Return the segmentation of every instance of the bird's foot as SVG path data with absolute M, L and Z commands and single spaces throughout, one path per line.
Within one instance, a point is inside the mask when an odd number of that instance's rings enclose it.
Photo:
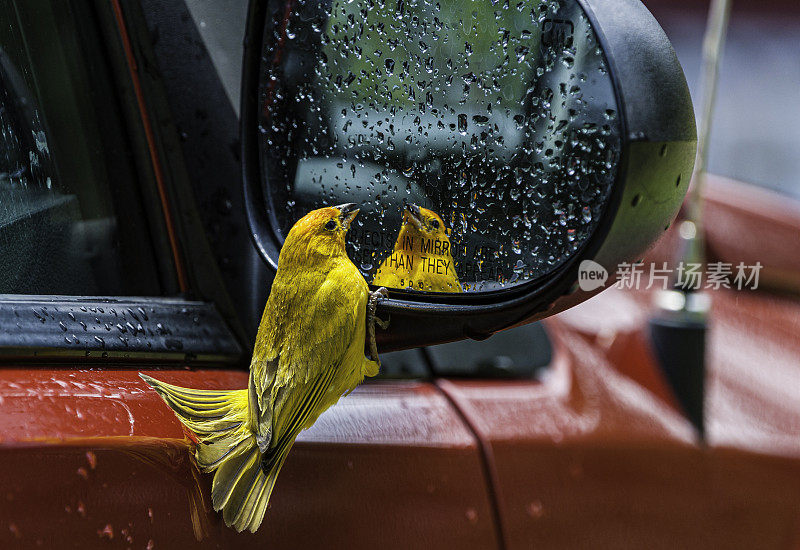
M 370 358 L 380 367 L 380 361 L 377 350 L 377 346 L 375 336 L 375 326 L 376 324 L 385 330 L 389 325 L 390 319 L 384 320 L 380 319 L 376 314 L 377 305 L 379 300 L 388 298 L 388 291 L 385 287 L 382 287 L 370 293 L 367 311 L 367 326 L 370 343 Z
M 385 320 L 382 319 L 374 315 L 373 319 L 374 323 L 384 330 L 388 329 L 390 323 L 389 319 Z
M 376 300 L 382 298 L 388 298 L 388 289 L 385 287 L 380 287 L 374 291 L 370 292 L 370 300 Z
M 386 287 L 381 287 L 371 293 L 369 298 L 371 309 L 371 318 L 374 323 L 378 325 L 381 329 L 385 330 L 389 327 L 390 319 L 383 320 L 375 314 L 378 302 L 382 299 L 388 299 L 388 291 Z

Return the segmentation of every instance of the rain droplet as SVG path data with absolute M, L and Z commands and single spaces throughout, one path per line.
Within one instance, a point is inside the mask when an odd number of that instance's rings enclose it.
M 526 511 L 531 518 L 537 519 L 541 518 L 543 514 L 543 506 L 541 502 L 537 500 L 529 503 L 526 507 Z
M 473 508 L 468 508 L 465 513 L 466 517 L 470 523 L 475 524 L 477 523 L 479 518 L 477 510 Z
M 466 135 L 467 129 L 467 115 L 462 113 L 458 115 L 458 130 L 461 135 Z
M 111 541 L 114 537 L 114 532 L 112 524 L 106 524 L 103 529 L 97 531 L 98 536 L 101 538 L 107 538 Z

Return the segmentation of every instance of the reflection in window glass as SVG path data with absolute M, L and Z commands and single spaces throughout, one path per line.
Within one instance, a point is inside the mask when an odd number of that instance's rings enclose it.
M 483 342 L 466 340 L 427 347 L 427 352 L 437 376 L 446 377 L 498 378 L 540 378 L 551 364 L 553 352 L 550 340 L 542 323 L 533 323 L 499 332 Z
M 261 91 L 261 140 L 263 183 L 272 201 L 275 228 L 284 236 L 293 223 L 311 208 L 353 201 L 364 207 L 349 234 L 350 255 L 368 280 L 384 280 L 387 261 L 393 263 L 392 286 L 417 290 L 458 292 L 488 290 L 537 278 L 559 266 L 583 244 L 599 222 L 617 171 L 620 143 L 616 100 L 602 51 L 584 13 L 575 1 L 496 3 L 479 0 L 382 2 L 373 0 L 355 0 L 330 4 L 298 3 L 287 20 L 282 3 L 276 2 L 267 17 Z M 409 205 L 429 210 L 445 223 L 448 255 L 434 260 L 428 251 L 444 244 L 444 239 L 399 242 Z M 446 285 L 420 279 L 420 273 L 443 275 L 451 255 L 456 272 Z
M 0 0 L 0 293 L 71 294 L 76 295 L 157 294 L 159 287 L 143 219 L 128 163 L 130 156 L 113 112 L 115 89 L 97 68 L 98 44 L 84 44 L 93 36 L 87 15 L 80 12 L 88 6 L 66 2 L 14 2 Z M 124 215 L 116 215 L 124 203 Z
M 519 379 L 540 379 L 552 363 L 553 351 L 551 342 L 542 323 L 533 323 L 496 333 L 486 341 L 466 340 L 431 346 L 424 349 L 414 349 L 380 354 L 382 365 L 378 379 L 444 377 L 448 378 Z

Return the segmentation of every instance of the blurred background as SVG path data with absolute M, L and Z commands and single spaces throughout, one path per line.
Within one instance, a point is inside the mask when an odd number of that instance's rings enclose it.
M 800 112 L 800 2 L 787 0 L 768 0 L 760 2 L 734 1 L 726 46 L 721 63 L 719 87 L 710 143 L 709 172 L 755 184 L 800 198 Z M 697 107 L 703 31 L 709 3 L 685 0 L 646 0 L 646 4 L 669 36 L 684 69 Z

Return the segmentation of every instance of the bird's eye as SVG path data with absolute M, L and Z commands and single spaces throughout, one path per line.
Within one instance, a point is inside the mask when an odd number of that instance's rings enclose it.
M 435 220 L 432 220 L 431 224 L 434 229 L 438 229 L 440 225 L 439 221 L 434 219 Z
M 332 231 L 336 229 L 337 225 L 335 220 L 331 219 L 325 225 L 325 229 Z

